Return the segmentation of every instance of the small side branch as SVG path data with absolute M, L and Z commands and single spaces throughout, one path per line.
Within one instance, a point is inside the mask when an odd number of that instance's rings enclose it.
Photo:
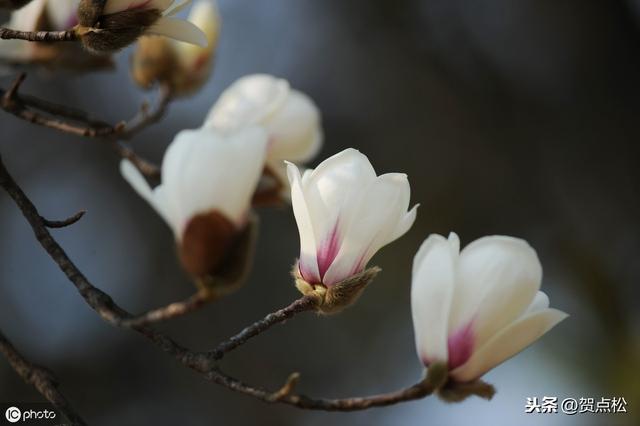
M 252 338 L 260 334 L 275 325 L 283 322 L 302 312 L 313 310 L 316 305 L 316 299 L 308 296 L 303 296 L 286 307 L 269 314 L 262 319 L 247 327 L 239 333 L 218 345 L 215 349 L 206 354 L 214 360 L 220 360 L 225 354 L 242 345 Z
M 41 367 L 34 365 L 24 358 L 0 330 L 0 351 L 5 357 L 9 363 L 16 372 L 26 383 L 31 385 L 53 405 L 68 418 L 72 425 L 87 425 L 84 421 L 74 410 L 66 399 L 58 389 L 58 382 L 49 371 Z
M 165 114 L 173 98 L 170 90 L 166 87 L 161 87 L 159 98 L 152 111 L 148 105 L 144 104 L 134 118 L 126 122 L 122 122 L 116 125 L 111 125 L 103 121 L 94 119 L 86 112 L 70 107 L 49 102 L 32 96 L 19 94 L 18 92 L 26 77 L 26 73 L 21 73 L 6 91 L 0 88 L 0 107 L 22 120 L 70 134 L 90 138 L 103 140 L 111 144 L 118 155 L 131 161 L 143 175 L 153 182 L 160 182 L 160 170 L 158 166 L 142 158 L 121 140 L 128 140 L 147 127 L 159 121 Z
M 185 315 L 198 309 L 212 300 L 213 300 L 213 294 L 205 290 L 201 290 L 184 301 L 172 303 L 164 307 L 152 310 L 138 316 L 121 321 L 117 324 L 123 327 L 129 327 L 134 328 L 171 319 Z
M 217 368 L 204 376 L 209 380 L 230 389 L 253 397 L 268 403 L 282 403 L 302 409 L 330 411 L 356 411 L 376 407 L 381 407 L 423 398 L 430 395 L 434 392 L 433 386 L 427 381 L 422 381 L 410 387 L 393 392 L 365 397 L 357 397 L 337 399 L 313 398 L 298 394 L 279 394 L 280 391 L 270 392 L 264 389 L 248 385 L 223 373 Z M 283 388 L 287 386 L 289 379 Z
M 21 31 L 4 28 L 0 28 L 0 39 L 15 39 L 33 42 L 56 42 L 77 41 L 78 37 L 74 29 L 62 31 Z
M 58 221 L 49 220 L 43 217 L 42 218 L 43 223 L 46 227 L 54 229 L 59 228 L 63 228 L 74 224 L 82 218 L 86 212 L 85 210 L 82 210 L 66 219 Z

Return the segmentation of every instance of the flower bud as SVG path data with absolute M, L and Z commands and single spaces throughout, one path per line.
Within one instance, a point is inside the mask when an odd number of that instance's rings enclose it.
M 487 397 L 493 396 L 493 387 L 478 380 L 485 373 L 529 346 L 567 316 L 564 312 L 549 308 L 549 299 L 540 289 L 542 269 L 536 253 L 524 240 L 502 236 L 488 236 L 475 241 L 461 251 L 458 236 L 452 232 L 448 239 L 438 235 L 431 235 L 423 244 L 414 259 L 411 298 L 413 319 L 418 356 L 425 366 L 447 365 L 449 381 L 441 390 L 440 397 L 450 401 L 461 400 L 472 394 Z
M 296 272 L 300 277 L 298 288 L 304 293 L 309 291 L 305 283 L 315 290 L 337 286 L 329 300 L 340 299 L 354 301 L 378 270 L 366 270 L 367 263 L 379 249 L 406 233 L 415 220 L 417 206 L 409 211 L 410 186 L 405 174 L 393 173 L 377 176 L 367 157 L 354 149 L 348 149 L 325 160 L 314 170 L 307 170 L 302 177 L 297 167 L 289 162 L 288 167 L 292 204 L 299 231 L 301 250 Z
M 200 88 L 207 80 L 211 70 L 220 29 L 220 20 L 217 9 L 212 1 L 202 0 L 194 5 L 189 16 L 189 21 L 201 29 L 207 37 L 207 47 L 205 48 L 156 36 L 145 36 L 140 38 L 132 59 L 131 73 L 137 84 L 146 89 L 152 87 L 155 83 L 159 83 L 169 88 L 172 94 L 176 96 L 183 96 L 191 94 Z
M 337 313 L 354 303 L 360 296 L 364 290 L 373 280 L 382 269 L 375 267 L 368 268 L 363 271 L 344 280 L 328 287 L 320 283 L 313 284 L 306 281 L 300 273 L 299 265 L 296 263 L 293 268 L 292 273 L 297 288 L 304 296 L 313 296 L 316 300 L 316 308 L 320 313 L 327 314 Z
M 323 137 L 320 121 L 320 113 L 313 101 L 303 93 L 292 89 L 286 80 L 263 74 L 255 74 L 240 78 L 226 89 L 210 110 L 204 125 L 226 131 L 231 131 L 249 125 L 260 125 L 269 133 L 269 142 L 267 160 L 268 170 L 288 192 L 286 170 L 284 160 L 299 164 L 304 163 L 312 159 L 321 148 Z
M 261 129 L 253 127 L 231 134 L 222 135 L 211 129 L 188 130 L 179 133 L 166 151 L 162 166 L 162 183 L 152 190 L 138 170 L 126 159 L 121 164 L 121 173 L 138 193 L 149 202 L 173 229 L 177 244 L 179 257 L 185 270 L 201 284 L 230 286 L 231 282 L 241 279 L 243 270 L 250 261 L 255 222 L 250 215 L 250 200 L 259 178 L 264 162 L 266 135 Z
M 170 17 L 190 2 L 190 0 L 178 5 L 174 5 L 175 0 L 81 0 L 78 11 L 79 25 L 76 30 L 84 46 L 92 52 L 112 52 L 123 48 L 137 40 L 142 34 L 156 34 L 199 45 L 206 46 L 206 37 L 196 26 L 184 20 Z

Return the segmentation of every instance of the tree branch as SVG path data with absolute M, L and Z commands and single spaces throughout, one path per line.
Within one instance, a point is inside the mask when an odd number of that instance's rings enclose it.
M 138 316 L 127 319 L 119 322 L 119 326 L 133 328 L 159 322 L 164 321 L 178 317 L 194 311 L 209 302 L 213 300 L 213 294 L 209 291 L 205 290 L 201 290 L 183 301 L 172 303 L 166 306 L 152 310 Z
M 0 351 L 6 358 L 11 366 L 26 383 L 31 385 L 53 405 L 65 415 L 72 425 L 86 425 L 84 421 L 74 410 L 58 389 L 58 382 L 48 370 L 33 364 L 23 357 L 0 330 Z
M 269 314 L 267 316 L 242 330 L 241 332 L 233 336 L 227 340 L 221 343 L 214 349 L 206 354 L 215 360 L 220 360 L 224 355 L 245 343 L 250 339 L 260 334 L 275 325 L 285 321 L 302 312 L 313 310 L 316 305 L 316 299 L 308 296 L 303 296 L 286 307 Z
M 166 87 L 161 87 L 159 98 L 155 107 L 152 111 L 145 103 L 133 119 L 114 125 L 93 118 L 86 112 L 66 106 L 57 104 L 27 95 L 19 95 L 18 91 L 26 77 L 26 73 L 21 73 L 6 91 L 0 88 L 0 107 L 6 111 L 23 120 L 66 133 L 89 138 L 100 139 L 111 144 L 118 155 L 131 161 L 140 171 L 144 175 L 152 181 L 159 181 L 160 171 L 159 167 L 136 154 L 132 149 L 120 141 L 130 139 L 144 129 L 160 120 L 166 112 L 173 98 L 170 90 Z
M 282 403 L 305 409 L 336 411 L 352 411 L 393 404 L 421 398 L 433 394 L 434 388 L 427 379 L 408 388 L 389 393 L 366 397 L 335 399 L 316 399 L 298 394 L 291 394 L 297 376 L 290 377 L 282 388 L 274 392 L 248 385 L 224 373 L 217 367 L 215 358 L 237 347 L 252 337 L 298 313 L 310 309 L 309 301 L 303 297 L 289 306 L 266 317 L 220 345 L 212 352 L 194 352 L 180 345 L 168 336 L 148 326 L 135 324 L 130 327 L 147 338 L 163 351 L 171 355 L 183 365 L 198 372 L 206 379 L 227 388 L 259 399 L 268 403 Z M 89 306 L 108 322 L 115 325 L 122 325 L 134 318 L 131 314 L 117 305 L 109 295 L 92 285 L 50 234 L 36 208 L 12 178 L 4 165 L 0 155 L 0 184 L 16 203 L 31 226 L 38 241 L 56 264 L 73 284 Z
M 86 212 L 85 210 L 82 210 L 71 216 L 66 219 L 59 221 L 55 221 L 49 220 L 43 217 L 41 218 L 43 222 L 46 227 L 55 229 L 58 228 L 63 228 L 74 224 L 82 218 Z
M 4 28 L 0 28 L 0 39 L 15 39 L 36 42 L 52 42 L 75 41 L 79 39 L 74 29 L 62 31 L 21 31 Z

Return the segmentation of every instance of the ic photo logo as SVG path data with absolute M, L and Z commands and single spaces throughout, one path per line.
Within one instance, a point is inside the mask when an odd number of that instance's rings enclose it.
M 5 417 L 7 421 L 11 423 L 15 423 L 21 420 L 22 416 L 22 413 L 20 409 L 16 407 L 10 407 L 6 410 L 5 415 Z
M 6 421 L 12 424 L 18 423 L 35 426 L 44 425 L 54 425 L 59 424 L 58 414 L 48 404 L 38 403 L 26 403 L 24 404 L 20 404 L 20 408 L 12 404 L 9 405 L 4 412 Z M 7 405 L 5 405 L 1 408 L 4 410 Z M 0 423 L 5 424 L 2 420 L 0 420 Z

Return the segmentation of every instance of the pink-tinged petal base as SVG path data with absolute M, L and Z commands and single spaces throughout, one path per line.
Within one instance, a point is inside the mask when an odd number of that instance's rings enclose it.
M 464 364 L 472 355 L 474 345 L 473 322 L 471 320 L 468 324 L 460 328 L 448 337 L 448 365 L 450 370 L 452 370 L 459 366 Z
M 323 278 L 325 274 L 337 256 L 339 251 L 339 245 L 340 239 L 338 229 L 338 221 L 336 223 L 329 234 L 328 234 L 320 245 L 317 254 L 318 267 L 320 276 Z M 330 285 L 335 283 L 323 283 L 326 285 Z
M 302 259 L 300 259 L 298 266 L 299 271 L 301 275 L 307 283 L 312 284 L 317 284 L 321 282 L 321 280 L 309 266 L 303 263 Z

